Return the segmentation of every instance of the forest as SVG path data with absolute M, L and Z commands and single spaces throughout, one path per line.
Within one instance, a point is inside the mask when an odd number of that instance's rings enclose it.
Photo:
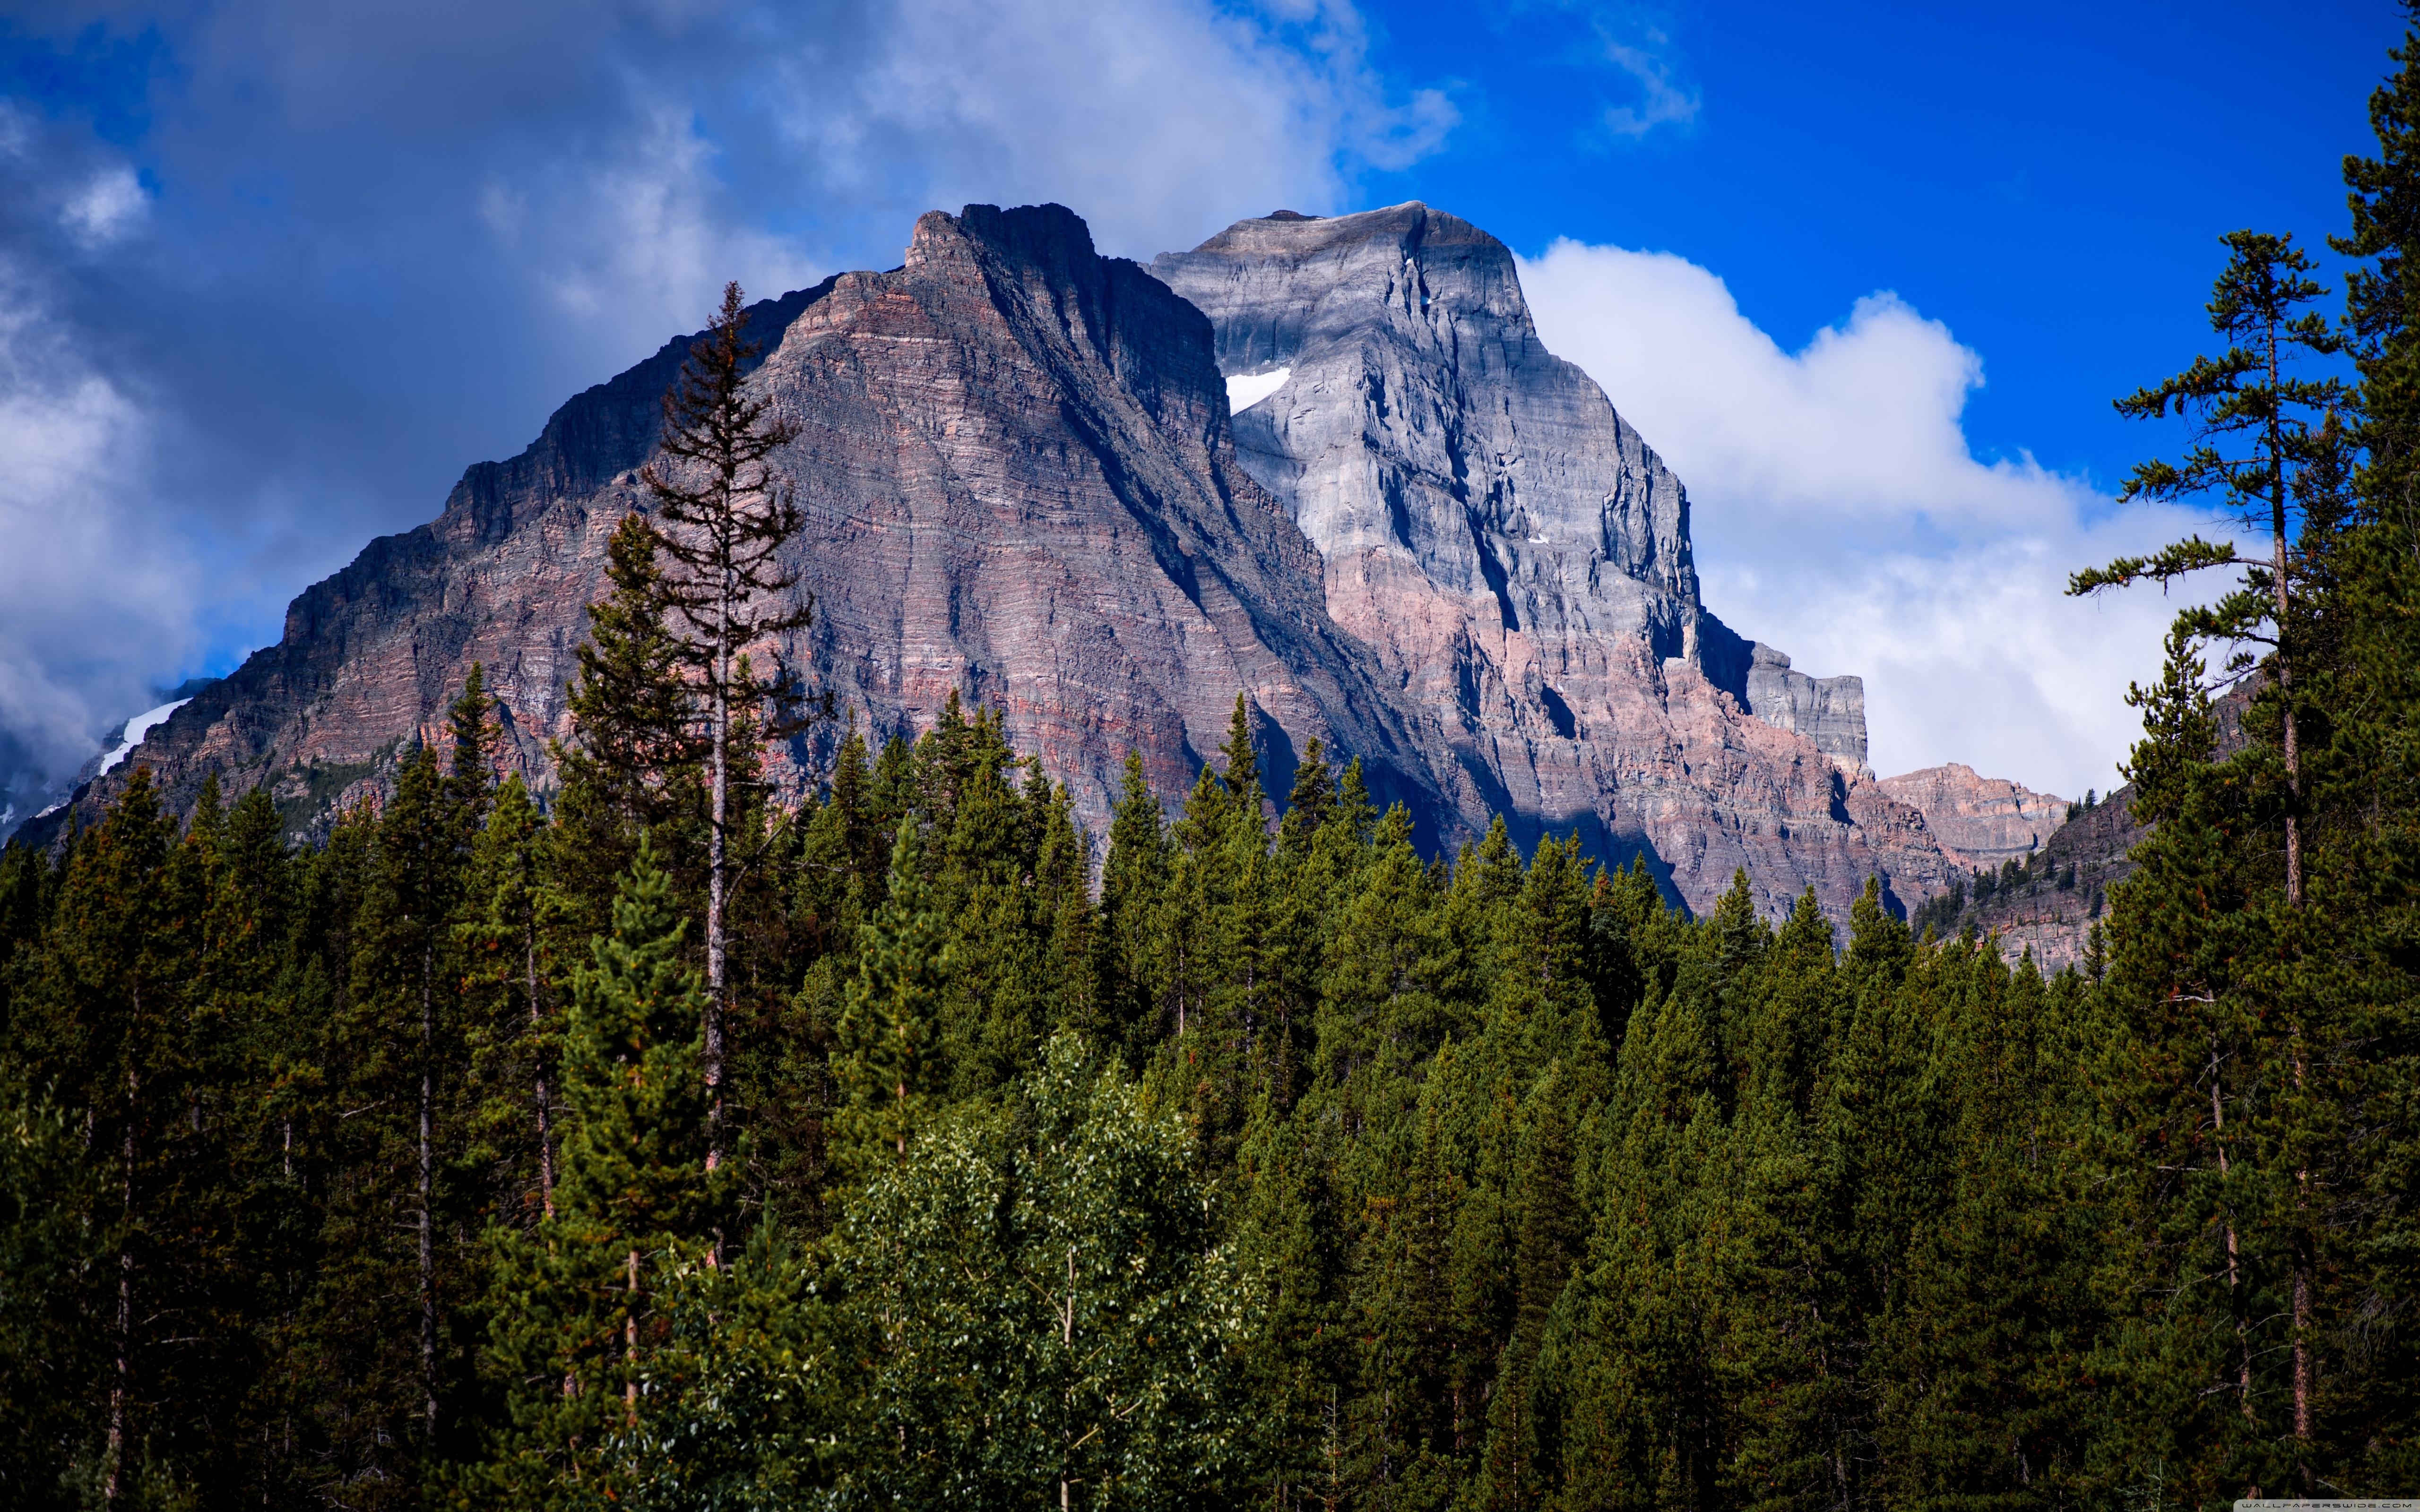
M 2341 288 L 2287 235 L 2231 232 L 2209 305 L 2216 354 L 2118 403 L 2126 414 L 2186 422 L 2190 449 L 2135 470 L 2124 496 L 2206 501 L 2242 531 L 2077 572 L 2078 594 L 2180 583 L 2180 609 L 2126 771 L 2144 839 L 2100 916 L 2085 966 L 2053 975 L 1869 885 L 1842 930 L 1807 894 L 1784 918 L 1761 918 L 1745 877 L 1702 918 L 1666 895 L 1646 860 L 1506 834 L 1437 856 L 1312 743 L 1282 793 L 1266 791 L 1247 705 L 1188 794 L 1154 794 L 1134 760 L 1104 844 L 993 711 L 951 702 L 919 738 L 876 741 L 757 648 L 805 620 L 778 564 L 795 506 L 766 459 L 785 433 L 750 394 L 738 290 L 668 401 L 653 507 L 621 525 L 546 793 L 505 776 L 493 704 L 476 671 L 385 793 L 299 844 L 267 792 L 206 790 L 183 816 L 139 769 L 103 821 L 49 851 L 0 852 L 0 1504 L 11 1508 L 605 1507 L 2140 1508 L 2420 1493 L 2420 34 L 2371 100 L 2377 155 L 2349 159 Z M 836 754 L 804 802 L 783 802 L 767 754 L 819 724 Z M 2242 740 L 2217 740 L 2219 697 L 2242 708 Z

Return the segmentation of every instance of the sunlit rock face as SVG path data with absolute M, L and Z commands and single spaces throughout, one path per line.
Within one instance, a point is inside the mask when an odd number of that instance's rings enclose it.
M 1984 777 L 1967 765 L 1953 763 L 1885 779 L 1879 784 L 1885 793 L 1921 810 L 1939 841 L 1975 867 L 1993 867 L 2037 851 L 2067 821 L 2068 799 L 2032 791 L 2010 780 Z
M 1863 731 L 1843 693 L 1806 697 L 1699 604 L 1684 490 L 1586 377 L 1539 346 L 1506 249 L 1467 224 L 1412 206 L 1331 221 L 1250 221 L 1151 270 L 1097 255 L 1082 221 L 1061 207 L 923 215 L 897 270 L 845 274 L 752 308 L 750 332 L 767 346 L 753 381 L 799 434 L 780 457 L 807 522 L 786 552 L 816 621 L 781 648 L 877 736 L 928 727 L 950 696 L 1001 709 L 1009 739 L 1063 782 L 1098 838 L 1129 749 L 1171 804 L 1218 745 L 1239 691 L 1251 709 L 1268 783 L 1281 794 L 1310 739 L 1363 762 L 1375 795 L 1408 806 L 1425 843 L 1455 846 L 1502 814 L 1522 844 L 1577 829 L 1600 859 L 1645 855 L 1676 895 L 1703 909 L 1744 866 L 1773 912 L 1808 887 L 1838 915 L 1872 874 L 1911 902 L 1941 883 L 1950 866 L 1918 815 L 1863 776 Z M 636 471 L 656 454 L 658 399 L 690 348 L 690 336 L 565 404 L 520 455 L 471 468 L 430 524 L 371 543 L 352 564 L 296 598 L 282 639 L 152 730 L 128 765 L 95 779 L 64 822 L 89 821 L 140 764 L 186 807 L 213 770 L 231 793 L 265 786 L 300 836 L 391 782 L 398 754 L 441 733 L 444 707 L 476 662 L 501 702 L 503 763 L 551 789 L 548 740 L 572 736 L 564 697 L 616 523 L 647 501 Z M 830 726 L 772 764 L 793 794 L 814 782 L 836 733 Z
M 1724 626 L 1700 602 L 1684 487 L 1582 370 L 1546 351 L 1537 336 L 1509 249 L 1470 224 L 1415 203 L 1326 220 L 1286 212 L 1236 224 L 1188 253 L 1161 255 L 1151 270 L 1211 317 L 1221 372 L 1256 399 L 1233 418 L 1242 468 L 1282 501 L 1325 559 L 1327 607 L 1342 626 L 1369 644 L 1440 752 L 1441 782 L 1472 816 L 1505 810 L 1531 834 L 1580 829 L 1596 854 L 1621 859 L 1643 849 L 1692 906 L 1705 907 L 1744 866 L 1768 909 L 1783 908 L 1807 885 L 1837 914 L 1872 874 L 1903 896 L 1922 896 L 1947 873 L 1920 816 L 1874 789 L 1867 766 L 1862 686 L 1855 677 L 1812 678 Z

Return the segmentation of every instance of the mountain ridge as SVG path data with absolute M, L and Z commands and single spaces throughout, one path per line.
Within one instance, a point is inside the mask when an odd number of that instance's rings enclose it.
M 1504 814 L 1521 843 L 1575 829 L 1602 859 L 1645 856 L 1670 892 L 1700 909 L 1745 866 L 1772 914 L 1809 885 L 1837 918 L 1871 874 L 1908 903 L 1941 888 L 1962 862 L 1866 769 L 1861 684 L 1796 672 L 1784 654 L 1735 634 L 1699 601 L 1683 488 L 1585 375 L 1538 344 L 1508 250 L 1478 227 L 1414 203 L 1347 218 L 1249 221 L 1145 268 L 1096 255 L 1081 218 L 1058 206 L 924 214 L 897 270 L 845 273 L 752 307 L 763 389 L 801 435 L 783 456 L 809 521 L 786 558 L 819 603 L 816 626 L 788 648 L 878 735 L 913 733 L 953 694 L 1001 707 L 1011 740 L 1071 787 L 1080 817 L 1100 836 L 1128 748 L 1167 803 L 1182 795 L 1244 692 L 1276 792 L 1310 738 L 1365 761 L 1375 794 L 1412 808 L 1425 845 L 1452 846 Z M 657 398 L 696 338 L 678 336 L 644 362 L 565 402 L 522 454 L 468 468 L 434 521 L 370 543 L 351 564 L 296 596 L 281 640 L 176 713 L 141 748 L 178 805 L 213 770 L 232 791 L 268 783 L 301 836 L 382 782 L 399 749 L 436 736 L 443 707 L 475 659 L 500 701 L 504 764 L 550 788 L 545 742 L 570 733 L 562 697 L 613 524 L 647 502 L 632 473 L 652 449 Z M 1294 369 L 1267 400 L 1233 413 L 1226 378 L 1285 349 Z M 794 795 L 811 787 L 833 732 L 774 754 L 775 778 Z M 1201 287 L 1223 258 L 1261 282 L 1257 301 Z M 50 823 L 88 823 L 117 784 L 101 780 Z M 1396 492 L 1328 465 L 1356 445 Z M 1380 423 L 1426 404 L 1427 430 Z M 1303 316 L 1304 268 L 1326 281 Z

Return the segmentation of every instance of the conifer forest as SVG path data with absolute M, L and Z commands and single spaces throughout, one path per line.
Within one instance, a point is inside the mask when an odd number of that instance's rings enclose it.
M 382 795 L 301 844 L 266 792 L 207 792 L 186 815 L 140 774 L 100 825 L 0 859 L 0 1504 L 9 1508 L 2195 1508 L 2261 1497 L 2420 1496 L 2420 39 L 2409 38 L 2372 102 L 2375 155 L 2348 160 L 2340 276 L 2283 231 L 2213 235 L 2210 355 L 2120 401 L 2155 439 L 2126 496 L 2203 501 L 2241 529 L 2076 573 L 2078 595 L 2176 583 L 2180 610 L 2118 801 L 2148 827 L 2081 965 L 2055 975 L 1869 887 L 1842 927 L 1806 896 L 1785 918 L 1761 918 L 1744 875 L 1712 913 L 1691 918 L 1640 857 L 1488 837 L 1441 856 L 1317 746 L 1270 792 L 1245 710 L 1189 793 L 1153 793 L 1137 761 L 1105 838 L 985 708 L 951 703 L 917 739 L 873 740 L 798 672 L 741 654 L 801 617 L 775 552 L 795 514 L 765 460 L 781 429 L 748 395 L 737 290 L 667 407 L 657 508 L 622 525 L 546 792 L 498 776 L 497 722 L 476 674 Z M 778 799 L 766 752 L 811 729 L 835 755 L 802 805 Z

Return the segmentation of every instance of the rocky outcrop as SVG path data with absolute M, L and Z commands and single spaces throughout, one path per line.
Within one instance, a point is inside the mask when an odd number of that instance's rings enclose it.
M 1760 641 L 1753 643 L 1745 685 L 1745 702 L 1749 712 L 1768 724 L 1801 734 L 1847 770 L 1870 777 L 1862 678 L 1851 674 L 1820 679 L 1793 671 L 1789 656 Z
M 2136 870 L 2131 853 L 2147 832 L 2133 816 L 2131 785 L 2060 825 L 2035 853 L 2005 858 L 1996 869 L 1985 867 L 1918 906 L 1911 921 L 1918 933 L 1945 938 L 1966 933 L 1996 939 L 2003 955 L 2012 961 L 2028 954 L 2044 973 L 2086 963 L 2092 929 L 2107 909 L 2109 890 Z
M 755 380 L 799 435 L 782 457 L 807 520 L 786 555 L 817 605 L 815 625 L 783 649 L 880 734 L 920 729 L 952 693 L 1000 707 L 1011 740 L 1063 781 L 1098 836 L 1129 748 L 1172 802 L 1222 736 L 1237 691 L 1249 698 L 1276 792 L 1311 737 L 1362 760 L 1376 795 L 1407 803 L 1427 843 L 1452 845 L 1503 814 L 1523 844 L 1576 828 L 1600 858 L 1644 854 L 1681 899 L 1704 908 L 1743 867 L 1773 913 L 1808 887 L 1838 915 L 1874 874 L 1910 903 L 1942 887 L 1961 864 L 1865 768 L 1860 689 L 1853 679 L 1812 680 L 1727 628 L 1699 603 L 1683 488 L 1582 373 L 1538 344 L 1508 251 L 1471 225 L 1416 205 L 1330 221 L 1249 221 L 1153 270 L 1095 255 L 1082 222 L 1060 207 L 924 215 L 897 270 L 846 274 L 752 309 L 753 333 L 769 345 Z M 275 794 L 296 834 L 309 834 L 339 802 L 379 791 L 413 740 L 430 737 L 473 661 L 502 702 L 505 760 L 548 789 L 547 739 L 567 734 L 564 694 L 613 526 L 645 501 L 634 472 L 653 450 L 656 399 L 688 351 L 688 338 L 566 405 L 520 457 L 472 468 L 431 524 L 381 541 L 294 601 L 282 640 L 177 712 L 137 752 L 185 802 L 209 772 Z M 794 790 L 812 781 L 828 748 L 799 742 L 773 764 Z M 100 778 L 75 808 L 88 819 L 124 779 Z
M 2069 799 L 2029 790 L 2012 781 L 1986 778 L 1962 764 L 1948 764 L 1882 779 L 1881 790 L 1922 812 L 1934 836 L 1972 867 L 1997 867 L 2010 857 L 2021 857 L 2040 848 L 2068 819 Z
M 1369 644 L 1441 755 L 1441 783 L 1474 822 L 1490 810 L 1515 814 L 1530 833 L 1580 829 L 1600 856 L 1647 852 L 1692 906 L 1705 907 L 1745 866 L 1769 910 L 1784 909 L 1805 886 L 1841 913 L 1869 874 L 1912 899 L 1941 886 L 1951 868 L 1917 814 L 1874 786 L 1867 770 L 1861 683 L 1791 671 L 1787 656 L 1739 638 L 1704 608 L 1693 563 L 1686 490 L 1587 376 L 1539 343 L 1508 248 L 1469 224 L 1415 203 L 1325 221 L 1288 213 L 1236 224 L 1189 253 L 1160 255 L 1152 270 L 1212 318 L 1219 364 L 1240 395 L 1260 395 L 1233 422 L 1241 466 L 1282 501 L 1325 559 L 1327 607 L 1340 625 Z

